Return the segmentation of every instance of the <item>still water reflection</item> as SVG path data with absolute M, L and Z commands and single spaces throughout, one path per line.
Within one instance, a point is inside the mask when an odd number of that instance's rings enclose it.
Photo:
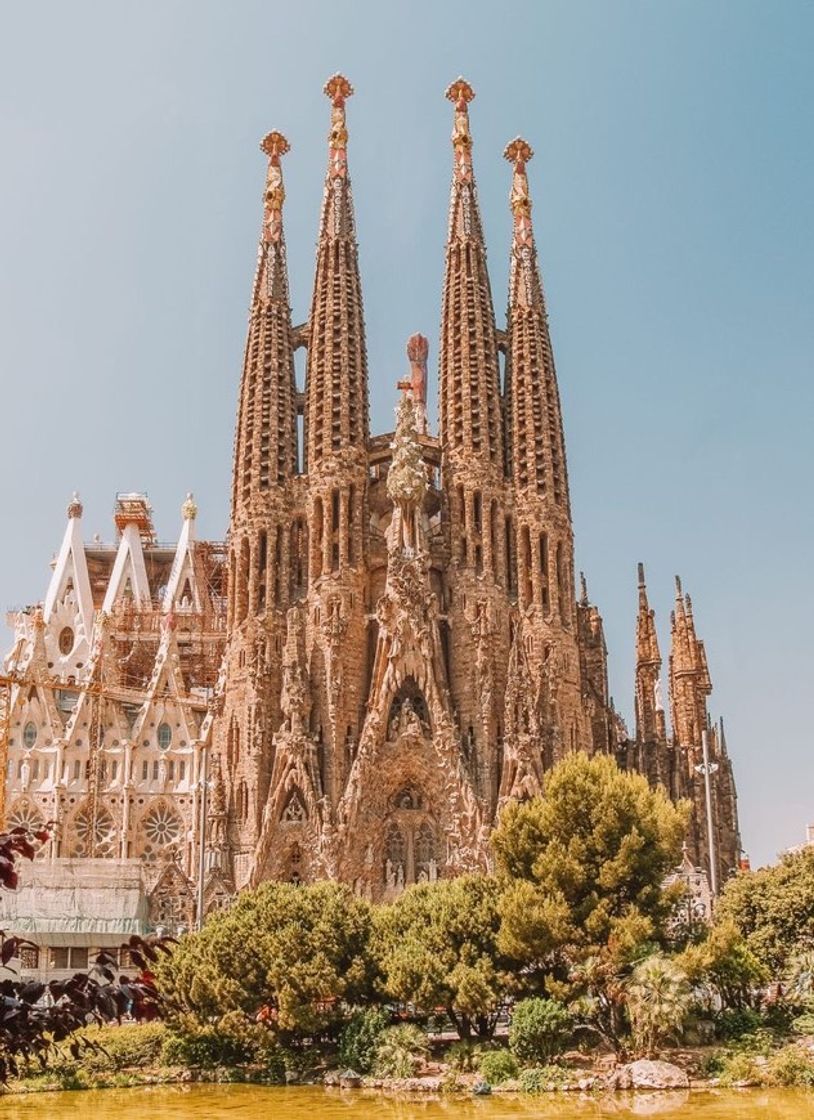
M 261 1120 L 476 1120 L 591 1120 L 608 1117 L 656 1116 L 668 1120 L 814 1120 L 814 1092 L 783 1090 L 716 1091 L 689 1093 L 681 1091 L 650 1094 L 617 1095 L 596 1099 L 580 1099 L 567 1095 L 513 1098 L 393 1098 L 356 1091 L 244 1086 L 159 1087 L 33 1095 L 0 1098 L 0 1120 L 151 1120 Z

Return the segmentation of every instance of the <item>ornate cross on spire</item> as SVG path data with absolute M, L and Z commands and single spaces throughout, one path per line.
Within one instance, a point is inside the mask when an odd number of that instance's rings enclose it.
M 260 147 L 269 156 L 269 163 L 264 196 L 264 214 L 263 237 L 267 243 L 280 242 L 282 235 L 282 209 L 285 196 L 280 158 L 290 150 L 290 145 L 284 135 L 278 131 L 270 131 L 262 141 Z
M 338 73 L 328 79 L 324 87 L 324 92 L 332 101 L 331 128 L 329 135 L 329 173 L 332 178 L 344 178 L 347 174 L 347 145 L 348 137 L 345 114 L 345 102 L 355 91 L 347 78 Z
M 465 79 L 459 77 L 447 88 L 445 96 L 455 105 L 455 113 L 452 137 L 455 159 L 454 171 L 456 180 L 460 182 L 470 182 L 472 178 L 472 139 L 469 126 L 468 105 L 475 97 L 474 90 Z

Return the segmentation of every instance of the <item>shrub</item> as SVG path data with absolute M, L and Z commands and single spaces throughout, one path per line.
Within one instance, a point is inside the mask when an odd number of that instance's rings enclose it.
M 374 1065 L 381 1036 L 391 1022 L 388 1013 L 380 1009 L 368 1008 L 355 1012 L 342 1030 L 339 1040 L 339 1060 L 343 1069 L 351 1069 L 360 1073 L 369 1073 Z
M 486 1052 L 482 1055 L 479 1065 L 479 1071 L 483 1079 L 491 1085 L 498 1085 L 517 1076 L 519 1071 L 516 1058 L 509 1050 L 501 1049 Z
M 240 1011 L 229 1011 L 215 1023 L 202 1024 L 192 1015 L 184 1015 L 174 1021 L 167 1030 L 161 1049 L 161 1059 L 164 1064 L 208 1069 L 249 1065 L 262 1066 L 271 1081 L 282 1081 L 289 1065 L 284 1048 L 280 1046 L 275 1036 L 266 1026 L 251 1019 Z
M 518 1002 L 514 1009 L 509 1034 L 509 1047 L 519 1061 L 531 1061 L 542 1058 L 547 1061 L 561 1053 L 571 1032 L 571 1018 L 566 1008 L 557 999 L 529 998 Z
M 795 1034 L 806 1036 L 814 1035 L 814 1012 L 807 1012 L 794 1018 L 791 1024 L 791 1027 Z
M 458 1072 L 474 1072 L 478 1067 L 483 1050 L 481 1045 L 475 1044 L 468 1040 L 462 1040 L 451 1044 L 444 1056 L 449 1068 Z
M 81 1036 L 91 1044 L 91 1048 L 81 1054 L 79 1066 L 92 1073 L 117 1071 L 128 1068 L 142 1068 L 158 1064 L 161 1059 L 162 1045 L 166 1035 L 166 1029 L 163 1023 L 127 1024 L 86 1029 Z
M 748 1008 L 723 1010 L 715 1019 L 716 1032 L 720 1038 L 726 1041 L 739 1039 L 758 1030 L 762 1025 L 762 1018 L 758 1012 Z
M 722 1061 L 719 1076 L 721 1084 L 728 1087 L 743 1082 L 757 1082 L 761 1081 L 761 1075 L 755 1063 L 755 1056 L 745 1052 L 738 1051 L 724 1057 Z
M 380 1035 L 373 1069 L 378 1076 L 400 1078 L 409 1077 L 414 1074 L 421 1060 L 429 1049 L 426 1036 L 418 1027 L 412 1024 L 402 1024 L 385 1029 Z
M 522 1091 L 531 1094 L 539 1094 L 554 1088 L 561 1088 L 569 1082 L 568 1073 L 560 1066 L 548 1065 L 541 1067 L 533 1067 L 522 1070 L 519 1076 L 519 1082 Z
M 765 1071 L 765 1079 L 766 1083 L 773 1086 L 790 1087 L 814 1087 L 814 1059 L 805 1051 L 797 1045 L 788 1045 L 773 1053 L 769 1058 Z

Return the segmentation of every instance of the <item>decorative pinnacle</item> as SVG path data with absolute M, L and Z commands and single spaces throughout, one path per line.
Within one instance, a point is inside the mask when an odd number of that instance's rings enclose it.
M 445 97 L 459 107 L 462 102 L 464 107 L 475 98 L 475 93 L 472 87 L 463 77 L 460 76 L 451 83 L 445 92 Z
M 680 601 L 682 598 L 682 587 L 681 580 L 680 576 L 676 575 L 675 577 L 676 593 L 676 599 Z
M 83 507 L 77 491 L 74 491 L 67 507 L 67 515 L 69 519 L 81 518 L 83 513 Z
M 194 500 L 192 492 L 188 492 L 185 500 L 182 505 L 181 509 L 184 520 L 193 520 L 197 516 L 198 510 L 197 504 Z
M 340 74 L 336 74 L 326 81 L 323 91 L 332 101 L 331 128 L 329 135 L 329 174 L 332 179 L 336 180 L 347 177 L 347 149 L 348 135 L 345 114 L 345 101 L 355 92 L 347 78 Z
M 447 89 L 444 96 L 455 105 L 454 125 L 451 138 L 455 154 L 454 165 L 454 174 L 457 181 L 462 183 L 472 181 L 472 159 L 471 155 L 472 141 L 469 125 L 468 110 L 468 103 L 473 100 L 475 95 L 471 86 L 460 76 Z
M 533 150 L 528 142 L 519 135 L 509 142 L 504 150 L 503 156 L 506 160 L 515 164 L 520 164 L 524 165 L 532 159 L 534 155 Z
M 273 161 L 283 155 L 290 151 L 290 145 L 286 137 L 280 131 L 274 130 L 266 135 L 260 143 L 260 147 L 269 157 Z
M 281 132 L 275 130 L 268 133 L 261 142 L 260 146 L 269 158 L 269 163 L 264 196 L 264 239 L 267 243 L 278 242 L 282 239 L 282 210 L 285 196 L 280 157 L 290 150 L 290 144 Z
M 514 236 L 516 245 L 523 247 L 531 247 L 532 241 L 531 213 L 532 207 L 525 164 L 533 157 L 533 150 L 526 140 L 518 136 L 507 144 L 503 154 L 505 159 L 513 164 L 514 168 L 510 198 L 510 207 L 514 216 Z
M 644 565 L 641 561 L 638 564 L 638 584 L 640 588 L 645 588 L 645 574 Z
M 339 106 L 343 105 L 345 100 L 353 95 L 354 89 L 348 79 L 340 73 L 337 73 L 329 78 L 325 84 L 323 91 L 332 101 L 334 105 Z

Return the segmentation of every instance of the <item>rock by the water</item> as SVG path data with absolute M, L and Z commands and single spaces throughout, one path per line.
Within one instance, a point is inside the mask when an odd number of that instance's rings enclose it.
M 348 1069 L 340 1073 L 338 1081 L 341 1088 L 359 1088 L 362 1084 L 362 1076 L 352 1069 Z
M 612 1077 L 612 1087 L 620 1089 L 643 1089 L 657 1090 L 689 1088 L 689 1079 L 685 1071 L 670 1063 L 662 1061 L 642 1059 L 618 1068 Z
M 491 1095 L 492 1089 L 488 1082 L 484 1081 L 478 1081 L 473 1085 L 472 1090 L 473 1095 L 482 1096 Z

